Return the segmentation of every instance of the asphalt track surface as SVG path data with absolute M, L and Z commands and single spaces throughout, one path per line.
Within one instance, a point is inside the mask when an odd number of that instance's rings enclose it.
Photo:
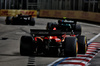
M 28 33 L 30 29 L 45 29 L 46 27 L 47 22 L 57 22 L 57 20 L 55 19 L 50 19 L 38 18 L 34 19 L 36 20 L 36 24 L 35 26 L 23 25 L 5 25 L 5 17 L 0 17 L 0 66 L 46 66 L 51 63 L 60 58 L 65 58 L 63 57 L 47 57 L 39 55 L 37 56 L 32 57 L 24 56 L 20 56 L 19 50 L 20 44 L 20 37 L 23 35 L 29 35 Z M 96 25 L 84 23 L 78 22 L 78 24 L 81 24 L 82 28 L 82 35 L 85 35 L 88 39 L 88 41 L 92 38 L 100 33 L 100 25 Z M 100 53 L 99 53 L 89 62 L 89 66 L 100 66 Z M 100 42 L 100 37 L 99 37 L 94 40 L 92 41 L 95 42 Z

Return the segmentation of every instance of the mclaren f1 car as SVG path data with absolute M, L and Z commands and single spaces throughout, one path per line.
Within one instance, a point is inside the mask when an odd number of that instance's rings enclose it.
M 68 32 L 61 30 L 40 30 L 30 29 L 30 35 L 32 36 L 22 36 L 20 42 L 20 54 L 23 56 L 29 56 L 37 54 L 50 55 L 63 56 L 70 57 L 74 57 L 78 55 L 76 54 L 85 54 L 87 49 L 87 40 L 85 36 L 77 35 L 78 34 L 73 34 L 73 32 Z

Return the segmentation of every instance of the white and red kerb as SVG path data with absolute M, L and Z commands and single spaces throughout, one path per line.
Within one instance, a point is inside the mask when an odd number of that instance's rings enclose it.
M 99 51 L 100 49 L 100 43 L 98 42 L 94 42 L 92 43 L 88 46 L 88 50 L 87 50 L 86 54 L 78 54 L 77 57 L 70 57 L 64 60 L 58 64 L 56 65 L 59 66 L 84 66 L 88 65 L 88 63 L 92 58 L 96 56 Z M 99 47 L 99 50 L 98 49 Z

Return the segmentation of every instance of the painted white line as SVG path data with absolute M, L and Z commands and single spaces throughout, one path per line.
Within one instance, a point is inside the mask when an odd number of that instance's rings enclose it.
M 98 45 L 96 45 L 90 45 L 87 47 L 92 47 L 90 46 L 94 47 Z
M 85 54 L 87 56 L 93 56 L 95 55 Z
M 88 43 L 90 43 L 100 36 L 100 33 L 94 37 L 87 42 Z
M 92 52 L 88 51 L 85 53 L 94 53 L 95 54 L 97 52 Z
M 66 60 L 62 62 L 69 62 L 76 63 L 78 62 L 86 64 L 89 63 L 83 60 Z
M 91 49 L 86 50 L 89 51 L 94 51 L 92 50 L 96 51 L 97 50 Z
M 96 48 L 94 47 L 87 47 L 90 48 Z
M 91 56 L 91 54 L 95 56 L 97 53 L 87 53 L 85 54 L 90 54 Z M 89 57 L 89 56 L 88 55 L 88 57 Z M 92 59 L 92 56 L 91 57 Z
M 51 66 L 55 63 L 65 58 L 60 58 L 50 64 L 46 66 Z
M 90 44 L 92 45 L 96 45 L 100 44 L 100 43 L 96 43 L 94 42 Z
M 71 58 L 82 59 L 92 60 L 90 59 L 92 58 L 85 57 L 68 57 Z
M 99 51 L 97 49 L 93 50 L 89 49 L 91 50 L 86 50 L 88 51 L 95 52 Z
M 93 57 L 95 55 L 85 54 L 85 56 L 92 56 Z
M 61 63 L 65 62 L 66 64 L 66 62 L 71 63 L 81 63 L 86 65 L 87 64 L 89 63 L 83 60 L 66 60 L 68 61 L 64 61 Z

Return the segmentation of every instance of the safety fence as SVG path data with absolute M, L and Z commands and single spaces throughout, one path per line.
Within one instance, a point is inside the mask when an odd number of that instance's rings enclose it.
M 77 11 L 63 10 L 40 10 L 40 12 L 39 16 L 41 17 L 45 17 L 58 18 L 66 17 L 70 19 L 76 19 L 81 20 L 85 20 L 97 22 L 100 22 L 100 13 L 91 12 Z
M 70 19 L 75 19 L 82 20 L 86 20 L 90 21 L 99 22 L 100 24 L 100 13 L 90 12 L 81 11 L 77 11 L 63 10 L 39 10 L 41 11 L 33 10 L 6 10 L 2 9 L 1 11 L 0 9 L 0 16 L 15 16 L 19 14 L 27 15 L 31 15 L 35 17 L 39 16 L 40 17 L 54 18 L 61 18 L 66 17 Z M 39 14 L 38 15 L 38 13 L 39 13 Z
M 15 16 L 19 14 L 27 15 L 31 15 L 35 17 L 37 17 L 37 10 L 2 10 L 4 9 L 0 10 L 0 16 Z

